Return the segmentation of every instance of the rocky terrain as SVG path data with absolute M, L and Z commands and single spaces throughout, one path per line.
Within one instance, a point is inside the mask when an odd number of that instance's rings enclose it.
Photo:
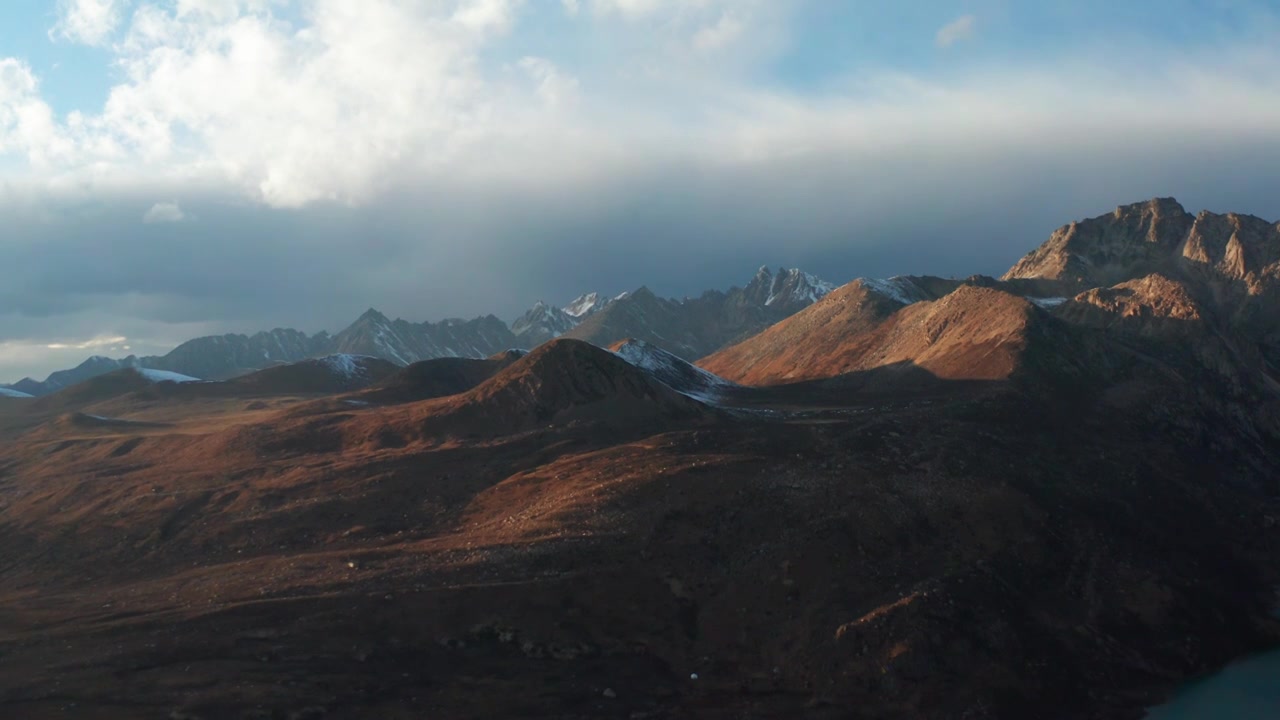
M 1280 579 L 1280 389 L 1275 370 L 1275 227 L 1249 219 L 1188 221 L 1172 201 L 1151 201 L 1064 228 L 1002 278 L 856 280 L 697 363 L 645 337 L 615 339 L 607 349 L 571 337 L 548 340 L 533 351 L 385 366 L 360 360 L 364 378 L 345 387 L 313 383 L 314 362 L 261 373 L 256 382 L 178 383 L 123 369 L 39 398 L 0 397 L 0 710 L 19 718 L 492 718 L 1137 718 L 1184 681 L 1280 640 L 1275 610 Z M 670 302 L 636 293 L 594 309 L 568 334 L 621 332 L 637 316 L 687 304 L 690 317 L 740 318 L 716 337 L 747 331 L 759 299 Z M 696 322 L 666 340 L 695 350 Z

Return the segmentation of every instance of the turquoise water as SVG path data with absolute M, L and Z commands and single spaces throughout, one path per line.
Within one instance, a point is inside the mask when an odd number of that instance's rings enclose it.
M 1231 665 L 1218 674 L 1190 684 L 1182 690 L 1167 704 L 1153 709 L 1147 717 L 1151 720 L 1280 720 L 1280 651 L 1272 651 Z

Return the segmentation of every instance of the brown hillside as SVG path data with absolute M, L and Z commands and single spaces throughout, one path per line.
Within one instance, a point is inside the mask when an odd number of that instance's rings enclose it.
M 1028 324 L 1037 311 L 1028 301 L 999 290 L 965 285 L 936 301 L 915 303 L 890 314 L 892 307 L 854 282 L 802 313 L 738 345 L 703 360 L 700 364 L 709 371 L 743 384 L 762 385 L 833 377 L 852 372 L 905 364 L 921 367 L 939 378 L 975 380 L 1006 379 L 1018 368 L 1020 355 L 1026 347 Z
M 266 442 L 251 444 L 191 403 L 167 401 L 136 416 L 143 421 L 175 406 L 189 413 L 170 428 L 79 428 L 0 443 L 0 543 L 10 554 L 0 570 L 0 704 L 7 716 L 40 720 L 76 714 L 100 718 L 739 717 L 960 717 L 977 706 L 989 717 L 1134 717 L 1184 680 L 1280 637 L 1271 619 L 1278 535 L 1267 519 L 1274 511 L 1243 488 L 1275 478 L 1274 437 L 1222 432 L 1223 415 L 1160 375 L 1142 405 L 1096 407 L 1009 391 L 977 401 L 971 395 L 847 406 L 821 417 L 786 410 L 686 424 L 671 419 L 698 405 L 656 386 L 606 351 L 559 340 L 458 397 L 308 417 L 244 417 Z M 989 344 L 963 310 L 982 298 L 1012 317 L 1021 306 L 993 291 L 969 287 L 945 305 L 908 314 L 922 329 L 900 325 L 904 342 L 919 333 Z M 451 431 L 427 424 L 446 417 L 467 421 L 459 435 L 439 442 L 350 443 L 354 432 Z M 614 434 L 583 417 L 635 418 L 654 420 Z M 504 432 L 529 427 L 531 407 L 552 418 L 533 432 Z
M 698 365 L 716 375 L 741 384 L 764 385 L 829 376 L 843 371 L 827 372 L 832 367 L 856 367 L 856 359 L 862 355 L 857 338 L 876 327 L 901 306 L 884 295 L 870 291 L 861 281 L 855 281 L 840 288 L 804 310 L 735 345 L 729 347 L 699 361 Z
M 659 419 L 695 418 L 709 413 L 705 406 L 674 391 L 611 352 L 578 340 L 558 339 L 544 344 L 470 392 L 422 405 L 427 417 L 423 420 L 428 427 L 484 434 L 520 431 L 551 423 L 563 424 L 575 421 L 593 421 L 608 424 L 628 424 Z
M 422 443 L 435 444 L 452 439 L 498 437 L 546 427 L 583 424 L 604 429 L 648 427 L 669 422 L 700 421 L 715 414 L 709 407 L 681 394 L 610 352 L 578 340 L 558 339 L 542 345 L 470 391 L 388 407 L 365 407 L 367 401 L 331 400 L 297 406 L 267 423 L 245 426 L 219 439 L 216 452 L 283 453 L 347 453 Z

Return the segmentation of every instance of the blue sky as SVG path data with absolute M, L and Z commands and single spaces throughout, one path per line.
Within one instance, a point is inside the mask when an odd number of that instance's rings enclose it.
M 789 9 L 780 15 L 786 25 L 786 40 L 751 72 L 758 81 L 798 91 L 821 92 L 830 82 L 867 68 L 943 74 L 965 63 L 1027 62 L 1082 48 L 1113 54 L 1119 47 L 1192 50 L 1250 38 L 1275 41 L 1277 10 L 1272 3 L 1241 0 L 1092 0 L 1029 2 L 1010 0 L 918 0 L 896 3 L 873 0 L 782 2 Z M 25 60 L 39 76 L 46 101 L 58 112 L 99 110 L 111 86 L 123 78 L 110 49 L 49 36 L 59 18 L 58 0 L 10 0 L 0 12 L 0 54 Z M 617 53 L 611 33 L 583 32 L 579 19 L 568 14 L 553 0 L 526 1 L 517 27 L 491 55 L 505 60 L 531 54 L 553 58 L 568 68 L 587 69 L 603 55 Z M 974 18 L 973 36 L 946 49 L 938 48 L 935 35 L 945 25 L 967 15 Z M 274 15 L 297 22 L 305 11 L 305 2 L 278 3 Z M 124 15 L 143 2 L 120 2 Z M 654 17 L 652 27 L 667 20 Z
M 493 312 L 510 319 L 540 298 L 561 303 L 584 291 L 618 292 L 644 284 L 673 297 L 744 282 L 760 264 L 801 266 L 840 284 L 860 275 L 998 273 L 1063 223 L 1152 196 L 1177 196 L 1190 208 L 1280 216 L 1280 6 L 1255 0 L 920 0 L 64 0 L 10 0 L 0 13 L 0 256 L 25 271 L 0 288 L 0 381 L 77 363 L 85 351 L 158 353 L 194 335 L 282 326 L 337 330 L 370 305 L 415 321 Z
M 48 0 L 10 0 L 2 11 L 0 26 L 0 55 L 19 58 L 27 61 L 40 78 L 44 96 L 58 112 L 65 113 L 75 110 L 93 110 L 101 107 L 113 82 L 119 79 L 111 68 L 112 54 L 106 49 L 89 47 L 76 43 L 51 40 L 48 33 L 57 20 L 56 3 Z

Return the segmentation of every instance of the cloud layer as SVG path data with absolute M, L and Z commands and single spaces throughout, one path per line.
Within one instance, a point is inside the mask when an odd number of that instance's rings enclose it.
M 920 53 L 974 57 L 934 71 L 858 62 L 826 72 L 820 85 L 783 82 L 778 69 L 808 41 L 791 24 L 800 2 L 621 0 L 538 3 L 509 0 L 392 1 L 178 0 L 166 3 L 83 0 L 63 4 L 52 37 L 104 47 L 121 74 L 101 107 L 55 114 L 32 67 L 20 58 L 0 59 L 0 161 L 0 208 L 9 226 L 0 246 L 16 275 L 0 285 L 0 381 L 51 368 L 68 356 L 40 356 L 55 344 L 63 354 L 97 338 L 127 337 L 136 352 L 154 352 L 196 334 L 289 327 L 336 330 L 369 305 L 416 320 L 494 312 L 509 319 L 538 298 L 562 302 L 585 290 L 616 292 L 643 284 L 673 296 L 743 282 L 760 263 L 800 265 L 839 283 L 863 274 L 999 272 L 1062 223 L 1154 195 L 1177 195 L 1189 205 L 1280 217 L 1280 131 L 1280 49 L 1261 35 L 1189 47 L 1107 38 L 1038 60 L 981 54 L 991 30 L 985 19 L 937 17 L 916 39 Z M 965 54 L 942 51 L 968 37 Z

